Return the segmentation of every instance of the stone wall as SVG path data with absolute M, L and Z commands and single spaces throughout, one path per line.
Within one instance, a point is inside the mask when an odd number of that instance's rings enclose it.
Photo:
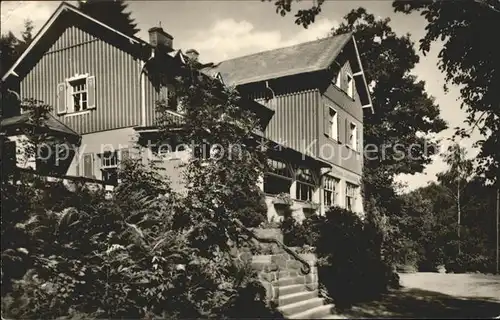
M 313 254 L 300 254 L 301 257 L 308 262 L 311 267 L 311 270 L 309 274 L 303 274 L 301 270 L 302 266 L 302 263 L 289 254 L 283 252 L 283 253 L 264 255 L 254 255 L 252 258 L 252 266 L 258 273 L 259 279 L 266 289 L 267 297 L 268 301 L 277 301 L 279 298 L 279 287 L 296 284 L 304 284 L 308 290 L 316 290 L 318 287 L 318 277 L 316 263 L 316 256 Z

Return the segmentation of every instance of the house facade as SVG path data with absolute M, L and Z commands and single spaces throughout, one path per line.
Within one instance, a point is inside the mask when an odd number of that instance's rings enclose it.
M 244 98 L 241 106 L 255 108 L 266 120 L 262 135 L 275 146 L 269 150 L 271 171 L 265 174 L 259 183 L 266 194 L 269 220 L 280 219 L 280 211 L 275 204 L 279 202 L 277 195 L 288 194 L 294 201 L 293 210 L 301 217 L 314 212 L 323 212 L 328 205 L 340 205 L 362 213 L 361 188 L 363 133 L 363 110 L 372 108 L 354 39 L 350 33 L 312 42 L 225 61 L 216 65 L 210 64 L 202 68 L 205 75 L 217 77 L 227 85 L 235 85 Z M 76 152 L 61 169 L 65 174 L 109 181 L 117 180 L 116 172 L 120 161 L 131 156 L 153 159 L 163 168 L 171 180 L 174 189 L 183 189 L 181 166 L 192 154 L 189 149 L 178 150 L 165 159 L 156 157 L 148 148 L 135 149 L 137 139 L 147 136 L 156 130 L 156 101 L 169 96 L 171 89 L 167 84 L 158 84 L 148 76 L 148 65 L 159 58 L 166 67 L 167 72 L 198 54 L 194 50 L 186 53 L 174 49 L 173 37 L 159 28 L 151 28 L 149 42 L 123 34 L 82 13 L 72 5 L 63 2 L 36 36 L 28 49 L 5 75 L 2 80 L 22 98 L 34 98 L 54 107 L 51 116 L 64 127 L 80 135 L 79 144 L 74 146 Z M 183 111 L 174 106 L 171 111 L 172 118 L 181 121 Z M 10 116 L 20 116 L 23 110 L 9 110 Z M 38 162 L 32 160 L 31 165 L 36 167 Z

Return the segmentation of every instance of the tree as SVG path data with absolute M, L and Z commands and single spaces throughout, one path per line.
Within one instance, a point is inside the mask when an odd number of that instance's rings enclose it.
M 187 194 L 189 214 L 180 213 L 183 223 L 193 226 L 192 236 L 197 240 L 203 251 L 210 255 L 219 250 L 226 250 L 229 242 L 238 243 L 242 234 L 236 221 L 238 220 L 248 227 L 256 227 L 267 219 L 267 210 L 265 204 L 261 202 L 263 195 L 256 182 L 263 173 L 266 161 L 265 154 L 252 131 L 259 128 L 257 115 L 241 105 L 241 99 L 235 90 L 224 86 L 219 80 L 209 77 L 198 71 L 196 61 L 191 61 L 178 70 L 168 69 L 170 73 L 176 72 L 176 77 L 160 75 L 163 84 L 170 83 L 184 111 L 184 119 L 179 127 L 182 131 L 181 141 L 194 151 L 195 156 L 191 158 L 185 169 L 185 179 L 188 185 Z M 170 104 L 166 101 L 158 101 L 160 134 L 159 143 L 171 141 L 173 132 L 172 125 L 179 126 L 171 121 Z M 150 70 L 150 75 L 156 70 Z
M 472 129 L 457 128 L 457 135 L 468 136 L 476 127 L 486 138 L 477 142 L 481 149 L 478 158 L 480 162 L 479 170 L 485 173 L 488 178 L 494 181 L 500 181 L 500 117 L 500 93 L 498 89 L 500 85 L 500 49 L 490 37 L 490 30 L 500 30 L 500 2 L 495 0 L 451 1 L 408 1 L 398 0 L 393 3 L 394 11 L 406 13 L 419 12 L 427 21 L 426 34 L 420 41 L 420 50 L 425 54 L 429 51 L 432 45 L 439 41 L 443 41 L 443 47 L 439 54 L 439 68 L 444 72 L 447 83 L 460 87 L 461 98 L 462 102 L 461 107 L 467 111 L 467 122 Z
M 18 56 L 16 51 L 19 41 L 12 32 L 9 31 L 6 35 L 2 34 L 0 38 L 0 43 L 1 65 L 0 76 L 2 76 L 7 72 L 17 59 Z
M 33 23 L 31 20 L 27 19 L 24 24 L 24 30 L 21 34 L 21 38 L 16 48 L 17 56 L 20 57 L 29 46 L 33 40 L 33 34 L 32 34 L 34 27 Z
M 27 18 L 24 25 L 24 30 L 21 34 L 22 39 L 18 39 L 10 30 L 7 34 L 2 34 L 0 38 L 0 50 L 2 58 L 1 61 L 1 65 L 0 76 L 4 75 L 24 52 L 31 43 L 33 39 L 32 32 L 34 28 L 33 22 Z
M 430 163 L 437 150 L 437 141 L 431 138 L 431 134 L 437 133 L 446 128 L 446 124 L 439 114 L 439 108 L 425 90 L 423 81 L 418 81 L 411 71 L 420 59 L 413 48 L 409 35 L 397 36 L 390 26 L 390 19 L 377 19 L 363 8 L 359 8 L 347 14 L 340 26 L 333 31 L 334 35 L 352 31 L 356 39 L 367 82 L 372 84 L 371 93 L 375 113 L 364 115 L 364 144 L 378 146 L 378 155 L 367 154 L 365 158 L 365 199 L 373 197 L 380 203 L 387 203 L 394 195 L 394 177 L 399 174 L 412 174 L 423 171 L 425 165 Z
M 100 0 L 79 0 L 79 9 L 83 12 L 129 36 L 133 36 L 141 30 L 137 28 L 137 25 L 131 17 L 131 12 L 125 12 L 128 6 L 123 0 L 104 1 Z
M 461 196 L 463 191 L 467 186 L 468 180 L 470 179 L 473 172 L 473 165 L 472 160 L 466 158 L 467 154 L 466 150 L 457 143 L 453 143 L 448 149 L 447 152 L 442 155 L 445 162 L 449 167 L 448 171 L 440 174 L 438 174 L 438 180 L 446 189 L 454 200 L 457 212 L 457 218 L 458 254 L 462 253 L 460 245 L 461 239 L 461 218 L 462 202 L 463 200 Z
M 313 5 L 311 8 L 307 9 L 298 10 L 295 16 L 296 18 L 295 23 L 301 25 L 306 29 L 310 24 L 315 22 L 315 17 L 321 13 L 321 9 L 322 5 L 326 0 L 315 0 Z M 278 13 L 282 16 L 284 16 L 292 10 L 292 4 L 294 0 L 278 0 L 274 3 L 276 7 L 276 13 Z M 295 0 L 296 3 L 301 0 Z M 270 2 L 275 0 L 267 0 Z M 262 0 L 260 1 L 265 2 L 266 0 Z

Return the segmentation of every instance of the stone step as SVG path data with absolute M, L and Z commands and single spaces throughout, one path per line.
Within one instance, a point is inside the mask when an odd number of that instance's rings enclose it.
M 308 291 L 306 286 L 303 284 L 294 284 L 290 285 L 282 286 L 278 287 L 278 292 L 280 297 L 285 295 L 302 292 L 307 291 Z
M 331 314 L 324 317 L 318 319 L 348 319 L 347 317 L 335 314 Z
M 279 306 L 283 306 L 291 304 L 298 302 L 305 301 L 313 298 L 318 297 L 318 292 L 319 291 L 316 290 L 312 291 L 307 291 L 290 294 L 279 296 L 278 300 L 278 304 Z
M 326 317 L 333 316 L 334 311 L 335 312 L 333 304 L 329 304 L 323 305 L 324 304 L 310 308 L 304 310 L 296 313 L 290 314 L 287 315 L 287 318 L 292 319 L 337 319 L 335 318 L 323 318 Z
M 283 306 L 281 306 L 277 308 L 284 316 L 289 318 L 290 315 L 299 314 L 300 314 L 311 309 L 322 306 L 324 304 L 324 300 L 322 298 L 316 297 L 307 300 L 293 303 Z
M 273 284 L 279 286 L 279 287 L 283 286 L 287 286 L 297 284 L 304 284 L 304 282 L 303 277 L 298 277 L 289 277 L 281 278 L 274 282 Z

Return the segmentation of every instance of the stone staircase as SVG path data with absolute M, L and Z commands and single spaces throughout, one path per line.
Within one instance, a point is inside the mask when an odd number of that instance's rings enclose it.
M 329 303 L 323 298 L 319 296 L 318 283 L 318 279 L 315 254 L 301 254 L 300 257 L 304 260 L 308 262 L 311 269 L 309 273 L 305 274 L 301 271 L 302 263 L 287 253 L 282 252 L 277 254 L 267 255 L 256 255 L 252 257 L 252 267 L 258 271 L 260 281 L 266 289 L 267 299 L 275 303 L 279 312 L 283 314 L 286 319 L 344 319 L 346 318 L 335 314 L 334 305 Z

